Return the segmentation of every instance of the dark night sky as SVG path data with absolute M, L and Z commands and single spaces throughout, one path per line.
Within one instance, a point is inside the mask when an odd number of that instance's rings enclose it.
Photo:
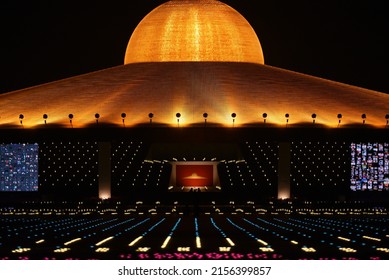
M 0 93 L 6 92 L 122 64 L 127 43 L 133 30 L 142 18 L 155 7 L 166 1 L 160 0 L 147 0 L 75 1 L 69 0 L 39 1 L 1 0 L 0 5 L 0 50 L 1 68 Z M 266 64 L 308 74 L 389 93 L 389 72 L 387 66 L 389 62 L 389 18 L 383 1 L 350 1 L 342 0 L 314 1 L 310 0 L 295 1 L 226 0 L 224 2 L 237 10 L 248 20 L 255 30 L 261 42 L 264 52 Z

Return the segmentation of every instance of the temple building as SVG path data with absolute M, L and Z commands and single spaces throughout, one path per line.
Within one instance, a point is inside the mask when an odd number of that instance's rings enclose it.
M 252 252 L 271 258 L 342 258 L 351 252 L 359 259 L 382 258 L 389 252 L 386 234 L 389 194 L 389 94 L 274 67 L 266 64 L 266 56 L 257 35 L 249 23 L 238 11 L 218 0 L 171 0 L 152 10 L 139 24 L 129 39 L 123 65 L 6 93 L 0 96 L 0 222 L 15 227 L 15 231 L 10 234 L 5 226 L 0 231 L 0 258 L 13 258 L 20 255 L 30 258 L 103 258 L 124 259 L 142 252 L 154 258 L 173 252 L 197 252 L 206 256 L 218 254 L 231 259 L 230 253 L 240 253 L 246 260 Z M 366 219 L 353 222 L 362 225 L 371 225 L 363 235 L 345 223 L 356 215 L 365 215 Z M 42 231 L 45 217 L 51 221 L 53 230 Z M 30 223 L 35 231 L 19 230 L 24 223 Z M 316 217 L 326 217 L 327 231 L 319 230 L 324 222 Z M 61 219 L 67 219 L 71 225 L 65 229 Z

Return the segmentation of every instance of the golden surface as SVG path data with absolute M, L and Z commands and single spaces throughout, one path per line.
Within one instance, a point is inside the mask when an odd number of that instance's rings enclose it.
M 133 33 L 128 44 L 125 56 L 125 64 L 143 62 L 201 61 L 218 61 L 264 63 L 264 59 L 261 46 L 255 32 L 247 21 L 236 10 L 225 4 L 215 0 L 173 0 L 161 5 L 148 14 L 139 24 Z
M 0 95 L 0 128 L 15 127 L 22 127 L 19 120 L 19 114 L 24 114 L 23 124 L 25 128 L 44 126 L 43 114 L 48 114 L 47 125 L 70 127 L 68 114 L 74 114 L 73 127 L 84 127 L 95 124 L 95 112 L 100 114 L 99 123 L 122 126 L 121 112 L 126 112 L 125 125 L 128 127 L 138 125 L 149 125 L 149 112 L 154 113 L 153 122 L 168 126 L 177 126 L 176 112 L 181 113 L 180 127 L 204 123 L 203 112 L 208 113 L 207 122 L 209 126 L 214 125 L 232 127 L 231 113 L 236 113 L 235 127 L 263 123 L 262 114 L 267 112 L 267 124 L 285 126 L 285 112 L 290 114 L 289 125 L 311 125 L 313 112 L 317 115 L 316 124 L 331 127 L 337 127 L 338 123 L 337 113 L 341 113 L 343 117 L 341 121 L 341 126 L 357 124 L 362 125 L 361 114 L 366 114 L 366 125 L 384 128 L 386 123 L 385 114 L 389 114 L 389 95 L 374 91 L 314 77 L 265 65 L 249 63 L 215 62 L 167 62 L 163 63 L 147 63 L 129 64 Z

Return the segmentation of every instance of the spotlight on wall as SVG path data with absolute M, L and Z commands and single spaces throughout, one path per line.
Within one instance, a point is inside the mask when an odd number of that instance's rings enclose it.
M 237 113 L 232 113 L 231 116 L 233 120 L 233 127 L 235 123 L 235 119 L 237 115 L 235 114 Z
M 312 117 L 313 123 L 314 125 L 315 123 L 315 121 L 317 116 L 314 112 L 311 117 Z
M 123 112 L 122 114 L 121 112 L 121 115 L 123 126 L 125 126 L 125 119 L 127 115 L 125 115 L 127 114 Z
M 206 113 L 203 113 L 204 121 L 204 125 L 206 128 L 207 121 L 208 113 L 204 112 Z
M 154 116 L 154 114 L 153 113 L 149 113 L 148 115 L 150 123 L 151 126 L 152 124 L 152 119 Z
M 101 116 L 97 113 L 95 114 L 96 124 L 98 124 L 98 121 L 100 117 Z
M 338 127 L 339 127 L 341 122 L 342 116 L 342 114 L 338 114 L 337 116 L 338 120 Z
M 74 117 L 74 115 L 72 114 L 70 114 L 68 115 L 71 126 L 73 128 L 72 120 Z
M 288 126 L 289 121 L 289 117 L 290 117 L 289 113 L 287 113 L 285 114 L 286 122 L 286 126 Z
M 268 115 L 266 114 L 268 113 L 263 113 L 262 115 L 264 122 L 265 123 L 266 123 L 266 119 Z
M 389 121 L 389 114 L 386 114 L 385 116 L 386 122 L 386 126 L 384 127 L 388 127 Z
M 365 115 L 367 114 L 362 114 L 361 117 L 363 120 L 363 124 L 365 124 L 367 116 Z
M 47 122 L 48 116 L 47 114 L 43 114 L 44 123 L 46 126 Z
M 23 123 L 24 115 L 22 114 L 19 115 L 20 124 L 23 125 Z
M 179 122 L 181 115 L 180 113 L 176 113 L 177 123 L 178 128 L 179 126 Z

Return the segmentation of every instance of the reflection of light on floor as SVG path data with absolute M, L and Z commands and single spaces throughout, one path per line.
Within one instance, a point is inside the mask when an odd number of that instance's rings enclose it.
M 146 252 L 150 250 L 152 248 L 148 247 L 140 247 L 135 251 L 138 252 Z
M 31 251 L 31 248 L 19 248 L 11 251 L 13 252 L 11 253 L 22 253 L 26 252 Z
M 375 250 L 384 252 L 386 253 L 389 253 L 389 249 L 387 248 L 378 248 Z
M 97 248 L 95 252 L 101 253 L 105 253 L 109 251 L 111 249 L 104 247 L 100 247 L 102 248 Z
M 339 249 L 339 250 L 349 253 L 353 253 L 358 252 L 356 250 L 351 248 L 346 248 L 342 247 L 340 248 Z
M 273 249 L 269 247 L 260 247 L 259 249 L 263 252 L 274 252 L 274 249 Z
M 219 247 L 219 251 L 222 252 L 230 252 L 231 248 L 232 247 Z
M 110 237 L 105 239 L 95 244 L 97 246 L 99 246 L 108 241 L 114 238 L 113 236 Z
M 301 248 L 301 250 L 308 253 L 313 253 L 317 251 L 315 249 L 311 247 L 309 248 L 304 246 L 304 247 Z
M 190 247 L 178 247 L 177 250 L 179 252 L 190 252 Z
M 76 242 L 82 240 L 81 238 L 78 238 L 71 240 L 63 244 L 66 246 L 68 245 Z
M 71 250 L 70 248 L 58 248 L 60 249 L 55 249 L 54 252 L 57 253 L 63 253 L 67 252 Z
M 128 246 L 132 246 L 137 243 L 137 242 L 143 238 L 143 236 L 140 236 L 138 237 L 131 242 Z

